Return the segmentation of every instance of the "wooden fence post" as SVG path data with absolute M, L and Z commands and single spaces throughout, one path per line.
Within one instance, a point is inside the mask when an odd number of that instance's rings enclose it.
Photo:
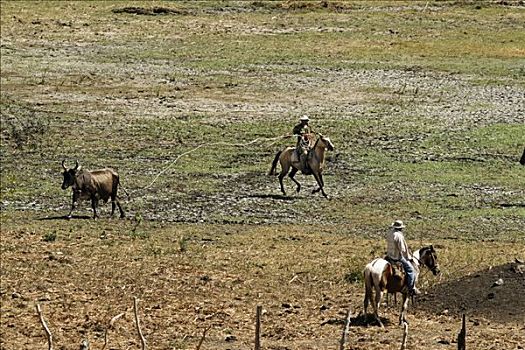
M 401 350 L 406 350 L 408 334 L 408 324 L 407 322 L 403 322 L 403 331 L 404 329 L 403 336 L 401 346 Z
M 345 323 L 345 327 L 344 327 L 340 342 L 340 346 L 339 348 L 340 350 L 344 350 L 345 344 L 346 343 L 350 325 L 351 323 L 351 318 L 352 314 L 350 309 L 349 308 L 347 315 Z
M 466 323 L 465 314 L 463 314 L 462 319 L 462 326 L 461 330 L 458 335 L 457 341 L 458 343 L 458 350 L 466 350 Z
M 138 305 L 138 300 L 135 296 L 134 298 L 134 309 L 135 321 L 137 330 L 141 343 L 142 346 L 142 350 L 146 350 L 146 341 L 143 334 L 140 326 L 140 322 L 138 314 L 138 308 L 137 303 Z
M 255 336 L 255 350 L 259 350 L 261 349 L 260 344 L 260 319 L 262 310 L 262 306 L 258 305 L 256 308 L 256 317 Z
M 37 313 L 38 315 L 43 328 L 46 334 L 48 342 L 48 350 L 53 350 L 53 337 L 51 332 L 44 319 L 42 311 L 40 306 L 37 302 L 36 307 Z

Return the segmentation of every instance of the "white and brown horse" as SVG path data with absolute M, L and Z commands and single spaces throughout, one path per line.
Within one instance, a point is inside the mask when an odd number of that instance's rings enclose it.
M 382 258 L 377 258 L 365 266 L 364 273 L 365 288 L 364 309 L 364 314 L 366 318 L 369 303 L 372 303 L 375 318 L 381 327 L 383 326 L 378 314 L 378 309 L 382 298 L 383 292 L 394 293 L 400 292 L 403 296 L 402 308 L 399 318 L 399 323 L 407 322 L 405 315 L 408 304 L 408 289 L 404 272 L 398 274 L 394 274 L 394 269 L 390 262 Z M 421 248 L 413 253 L 413 257 L 410 262 L 414 268 L 415 276 L 415 281 L 417 281 L 421 265 L 426 266 L 435 276 L 440 273 L 438 265 L 436 253 L 432 245 Z M 375 299 L 372 297 L 375 291 Z
M 275 175 L 275 170 L 279 161 L 281 166 L 281 171 L 278 177 L 280 184 L 281 192 L 286 195 L 284 188 L 283 181 L 284 177 L 289 173 L 288 175 L 297 186 L 295 191 L 299 192 L 301 188 L 300 184 L 294 177 L 299 170 L 306 175 L 313 175 L 319 187 L 311 192 L 314 193 L 321 191 L 324 197 L 328 197 L 324 190 L 324 182 L 322 174 L 324 166 L 326 149 L 332 151 L 334 147 L 330 139 L 319 134 L 319 136 L 309 153 L 308 152 L 307 161 L 310 171 L 305 170 L 298 156 L 296 156 L 295 147 L 288 147 L 282 151 L 278 151 L 272 163 L 272 166 L 269 175 Z

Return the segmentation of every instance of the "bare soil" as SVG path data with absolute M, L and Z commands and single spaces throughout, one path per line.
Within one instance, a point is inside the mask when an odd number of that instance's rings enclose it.
M 467 348 L 482 350 L 520 350 L 525 348 L 525 286 L 523 265 L 513 260 L 524 259 L 522 170 L 517 163 L 523 149 L 523 67 L 508 68 L 521 51 L 504 35 L 522 22 L 521 1 L 484 4 L 477 10 L 471 2 L 395 4 L 316 2 L 284 2 L 276 9 L 270 1 L 192 10 L 172 6 L 126 3 L 2 2 L 2 164 L 0 301 L 0 350 L 45 349 L 47 340 L 36 315 L 35 304 L 41 305 L 58 350 L 78 349 L 81 339 L 88 339 L 92 349 L 111 349 L 140 349 L 133 318 L 133 297 L 139 298 L 139 314 L 149 349 L 196 349 L 207 329 L 201 349 L 253 349 L 255 306 L 262 305 L 262 349 L 337 349 L 348 310 L 353 314 L 346 350 L 399 350 L 403 330 L 396 323 L 400 305 L 382 305 L 383 330 L 362 314 L 363 290 L 361 270 L 369 260 L 384 253 L 383 231 L 395 216 L 410 222 L 409 244 L 435 243 L 444 275 L 435 278 L 424 272 L 420 282 L 423 293 L 409 309 L 409 349 L 453 350 L 463 314 L 467 315 Z M 276 151 L 294 142 L 288 139 L 243 146 L 206 147 L 174 163 L 178 156 L 207 142 L 245 143 L 259 137 L 275 137 L 286 133 L 301 114 L 310 114 L 318 131 L 332 138 L 335 147 L 326 160 L 325 181 L 330 201 L 309 193 L 316 185 L 311 177 L 297 176 L 304 188 L 297 194 L 288 178 L 284 180 L 288 195 L 281 195 L 277 178 L 266 175 Z M 487 5 L 492 23 L 480 15 L 458 32 L 458 40 L 487 28 L 483 35 L 496 34 L 502 56 L 493 60 L 479 53 L 490 74 L 456 72 L 464 57 L 447 57 L 450 66 L 440 70 L 424 59 L 434 51 L 418 52 L 411 63 L 381 62 L 381 53 L 432 39 L 419 34 L 424 27 L 435 37 L 451 40 L 446 27 Z M 122 196 L 128 220 L 107 219 L 109 204 L 101 208 L 102 220 L 92 221 L 88 203 L 83 203 L 71 221 L 63 219 L 70 206 L 70 192 L 60 191 L 60 160 L 79 158 L 87 168 L 115 166 L 132 198 Z M 323 39 L 338 39 L 337 32 L 350 35 L 343 42 L 382 45 L 371 57 L 341 55 L 337 40 L 328 48 L 340 59 L 318 67 L 297 50 L 294 57 L 253 65 L 238 45 L 265 37 L 260 54 L 281 49 L 276 38 L 308 38 L 314 55 Z M 36 121 L 19 141 L 24 147 L 16 148 L 13 132 L 4 126 L 26 120 Z M 203 38 L 217 38 L 229 49 L 226 68 L 221 67 L 222 44 L 206 49 Z M 402 34 L 388 21 L 376 19 L 377 12 L 395 21 L 418 19 Z M 307 7 L 323 11 L 325 5 L 331 9 L 319 24 Z M 503 78 L 494 67 L 501 66 L 515 73 Z M 256 23 L 242 14 L 262 12 Z M 123 311 L 125 315 L 109 329 L 108 322 Z M 478 36 L 467 42 L 478 48 Z M 152 184 L 159 172 L 170 168 Z

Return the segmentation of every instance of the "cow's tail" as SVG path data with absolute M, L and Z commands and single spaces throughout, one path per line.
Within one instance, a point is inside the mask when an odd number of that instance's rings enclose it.
M 275 169 L 276 171 L 277 164 L 279 160 L 280 154 L 281 156 L 282 151 L 278 151 L 272 163 L 272 166 L 268 174 L 269 176 L 274 175 L 276 174 Z

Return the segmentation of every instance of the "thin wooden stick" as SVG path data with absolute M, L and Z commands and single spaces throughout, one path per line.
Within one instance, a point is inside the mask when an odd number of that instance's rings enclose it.
M 458 345 L 458 350 L 465 350 L 466 348 L 466 321 L 465 314 L 463 314 L 462 319 L 462 327 L 459 334 L 458 335 L 457 341 Z
M 205 329 L 204 330 L 201 338 L 196 348 L 196 350 L 200 350 L 201 347 L 205 339 L 206 334 L 209 330 L 210 329 L 213 327 L 211 325 L 209 326 Z
M 41 323 L 46 334 L 48 342 L 48 350 L 53 350 L 53 338 L 51 333 L 44 319 L 40 305 L 37 302 L 36 307 L 37 313 L 39 317 Z
M 260 320 L 262 308 L 262 306 L 258 305 L 256 308 L 256 318 L 255 337 L 255 350 L 259 350 L 261 349 L 260 344 Z
M 427 8 L 429 4 L 429 1 L 427 1 L 424 8 L 423 8 L 422 12 L 426 12 L 425 11 Z
M 114 327 L 114 323 L 123 316 L 125 315 L 125 312 L 123 312 L 113 317 L 110 321 L 107 328 L 106 329 L 104 335 L 104 344 L 102 350 L 103 350 L 106 348 L 107 344 L 107 337 L 109 329 L 113 329 Z
M 340 342 L 340 346 L 339 348 L 340 350 L 344 350 L 345 344 L 346 343 L 349 331 L 349 329 L 351 322 L 351 318 L 352 314 L 350 309 L 349 308 L 347 315 L 344 328 Z
M 402 342 L 401 346 L 401 350 L 406 350 L 406 347 L 408 335 L 408 324 L 407 322 L 403 322 L 403 327 L 404 329 Z
M 143 335 L 140 325 L 139 316 L 138 318 L 138 313 L 137 308 L 138 310 L 137 303 L 138 305 L 138 300 L 135 296 L 134 298 L 134 312 L 136 325 L 139 337 L 140 337 L 142 348 L 142 350 L 146 350 L 146 341 Z

